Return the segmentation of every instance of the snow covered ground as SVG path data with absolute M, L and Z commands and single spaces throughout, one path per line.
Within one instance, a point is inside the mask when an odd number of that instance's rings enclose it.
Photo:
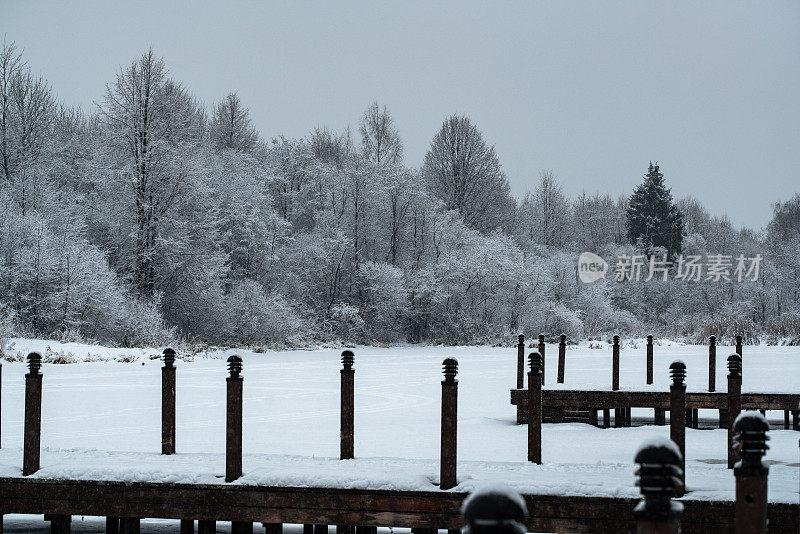
M 220 482 L 224 469 L 226 356 L 236 352 L 244 359 L 244 475 L 238 483 L 434 490 L 438 475 L 441 362 L 446 356 L 459 359 L 459 484 L 454 490 L 467 491 L 485 482 L 505 481 L 523 492 L 636 496 L 632 460 L 639 444 L 652 437 L 668 435 L 668 426 L 601 429 L 581 424 L 545 424 L 543 430 L 543 466 L 526 463 L 526 426 L 515 425 L 515 408 L 509 404 L 509 389 L 515 384 L 516 348 L 411 346 L 388 348 L 356 347 L 356 460 L 339 462 L 339 349 L 270 352 L 218 351 L 177 361 L 177 456 L 160 456 L 160 361 L 152 359 L 160 349 L 110 349 L 94 346 L 13 339 L 15 351 L 47 350 L 98 360 L 68 365 L 44 364 L 42 470 L 34 476 L 94 479 Z M 725 430 L 687 430 L 687 485 L 692 499 L 733 499 L 734 477 L 726 467 Z M 800 391 L 800 347 L 745 347 L 743 391 Z M 0 476 L 20 476 L 23 421 L 24 363 L 4 361 L 2 392 L 2 448 L 0 452 Z M 782 430 L 783 412 L 767 412 L 771 422 L 769 499 L 773 501 L 798 502 L 798 432 Z M 586 342 L 567 351 L 566 388 L 609 388 L 611 351 L 605 343 Z M 707 347 L 662 342 L 655 347 L 655 389 L 667 390 L 669 362 L 680 358 L 688 364 L 688 391 L 703 391 L 707 386 Z M 623 389 L 644 389 L 644 342 L 623 344 L 621 381 Z M 555 387 L 557 346 L 548 344 L 546 387 Z M 725 359 L 732 348 L 718 347 L 717 391 L 725 391 Z M 634 410 L 634 423 L 653 417 L 649 410 Z M 700 413 L 714 421 L 717 413 Z

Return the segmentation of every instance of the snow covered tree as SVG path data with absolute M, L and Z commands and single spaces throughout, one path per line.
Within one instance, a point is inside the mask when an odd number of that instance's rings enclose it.
M 379 166 L 388 163 L 396 164 L 402 160 L 403 148 L 398 132 L 394 126 L 394 122 L 386 106 L 380 107 L 377 101 L 371 104 L 365 111 L 360 123 L 360 132 L 362 140 L 362 148 L 365 159 Z
M 249 112 L 242 104 L 236 93 L 230 93 L 215 107 L 209 130 L 209 135 L 215 146 L 219 149 L 226 149 L 244 152 L 251 152 L 255 147 L 259 139 L 258 134 L 252 124 Z
M 643 183 L 638 186 L 630 198 L 627 213 L 627 235 L 632 244 L 641 246 L 647 249 L 654 247 L 661 247 L 665 248 L 669 257 L 680 253 L 682 244 L 684 227 L 681 213 L 673 201 L 670 190 L 666 187 L 658 165 L 651 162 Z
M 502 171 L 499 159 L 493 146 L 487 145 L 481 133 L 467 116 L 452 115 L 444 123 L 434 138 L 426 155 L 423 168 L 431 191 L 444 202 L 447 209 L 458 211 L 470 227 L 483 232 L 489 232 L 507 225 L 511 219 L 515 201 L 510 197 L 508 180 Z

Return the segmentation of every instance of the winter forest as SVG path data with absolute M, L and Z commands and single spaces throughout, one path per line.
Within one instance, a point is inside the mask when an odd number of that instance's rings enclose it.
M 0 65 L 0 338 L 13 336 L 95 341 L 125 346 L 160 345 L 177 341 L 270 347 L 305 346 L 318 342 L 475 344 L 508 342 L 517 334 L 567 334 L 571 340 L 597 336 L 650 334 L 696 342 L 709 335 L 744 334 L 747 342 L 800 343 L 800 193 L 775 204 L 772 220 L 764 230 L 735 229 L 726 217 L 713 217 L 695 197 L 671 198 L 668 167 L 654 167 L 658 155 L 642 154 L 642 188 L 617 198 L 600 192 L 569 198 L 558 184 L 558 169 L 540 172 L 531 191 L 519 200 L 512 196 L 497 153 L 473 120 L 463 114 L 444 117 L 423 161 L 405 162 L 402 141 L 387 106 L 366 102 L 363 115 L 342 131 L 322 126 L 296 140 L 254 130 L 247 108 L 234 91 L 210 107 L 196 101 L 190 87 L 171 77 L 167 63 L 151 50 L 120 68 L 92 109 L 73 109 L 58 102 L 57 92 L 13 43 L 4 43 Z M 686 280 L 656 277 L 647 281 L 616 281 L 612 273 L 589 285 L 577 277 L 577 257 L 586 250 L 605 258 L 612 272 L 618 257 L 643 254 L 675 259 L 680 255 L 763 256 L 757 280 Z

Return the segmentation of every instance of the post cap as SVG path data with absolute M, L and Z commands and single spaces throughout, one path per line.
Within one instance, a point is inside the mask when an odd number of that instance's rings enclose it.
M 518 343 L 520 344 L 524 344 L 525 337 L 524 334 L 520 333 L 518 336 Z
M 538 338 L 539 342 L 539 344 L 544 344 L 545 342 L 545 335 L 543 334 L 539 334 Z
M 565 334 L 561 334 L 560 337 L 560 343 L 565 345 L 567 337 Z
M 742 337 L 741 335 L 737 335 L 736 334 L 735 339 L 737 345 L 741 345 L 742 343 Z
M 753 469 L 760 471 L 764 469 L 761 459 L 769 448 L 766 443 L 770 438 L 766 433 L 769 429 L 769 424 L 761 413 L 754 411 L 747 411 L 739 414 L 734 422 L 733 428 L 734 436 L 734 448 L 740 451 L 742 459 L 741 465 L 737 466 L 739 471 Z
M 230 373 L 230 378 L 239 378 L 242 370 L 242 359 L 237 355 L 231 355 L 227 360 L 228 365 L 228 369 Z
M 351 370 L 354 363 L 354 353 L 350 350 L 344 350 L 341 354 L 341 361 L 343 365 L 343 370 L 347 371 Z
M 729 355 L 727 359 L 727 364 L 729 372 L 728 378 L 732 378 L 741 377 L 742 373 L 742 362 L 741 358 L 738 354 L 734 353 Z
M 653 337 L 652 335 L 647 335 L 646 337 L 648 345 L 649 344 L 653 344 Z
M 172 348 L 165 348 L 163 352 L 164 368 L 170 369 L 174 367 L 174 364 L 176 353 Z
M 528 514 L 524 499 L 516 490 L 503 486 L 491 486 L 476 490 L 465 499 L 461 508 L 461 513 L 468 526 L 465 530 L 472 534 L 480 532 L 504 532 L 523 533 L 527 530 L 523 524 Z
M 618 345 L 619 343 L 619 339 L 620 339 L 619 335 L 614 335 L 612 339 L 613 339 L 613 344 Z
M 542 358 L 540 353 L 538 351 L 534 351 L 529 354 L 528 358 L 529 360 L 530 372 L 535 375 L 539 375 L 541 368 L 541 362 Z
M 681 478 L 682 472 L 680 468 L 681 454 L 676 444 L 669 439 L 660 437 L 647 441 L 641 445 L 635 456 L 634 462 L 640 465 L 635 472 L 637 476 L 636 485 L 640 487 L 641 494 L 647 497 L 659 497 L 667 499 L 682 485 Z
M 29 370 L 29 374 L 32 376 L 38 375 L 41 368 L 42 358 L 41 354 L 37 352 L 30 352 L 27 357 Z
M 452 384 L 456 382 L 455 378 L 457 374 L 458 367 L 458 363 L 456 359 L 452 358 L 445 358 L 442 363 L 443 369 L 443 373 L 445 378 L 444 383 Z
M 686 377 L 686 364 L 682 361 L 678 360 L 673 362 L 669 367 L 670 371 L 670 375 L 673 381 L 673 385 L 682 385 Z
M 711 335 L 709 338 L 709 344 L 713 346 L 716 345 L 716 337 L 715 335 Z

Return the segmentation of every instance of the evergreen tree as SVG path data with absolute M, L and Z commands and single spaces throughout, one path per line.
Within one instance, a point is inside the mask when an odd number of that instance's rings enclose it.
M 664 183 L 663 174 L 659 172 L 659 166 L 650 162 L 644 182 L 638 186 L 631 196 L 627 210 L 627 234 L 631 243 L 648 249 L 654 247 L 661 247 L 666 248 L 669 258 L 681 252 L 683 234 L 683 222 L 681 213 L 673 201 L 671 193 Z

